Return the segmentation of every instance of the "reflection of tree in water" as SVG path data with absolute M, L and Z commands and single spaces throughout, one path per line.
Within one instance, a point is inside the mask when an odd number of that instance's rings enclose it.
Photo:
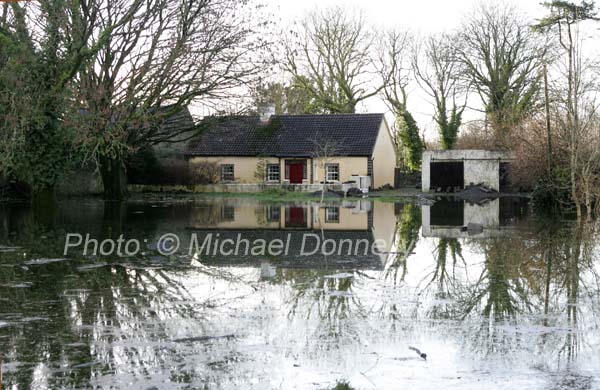
M 0 311 L 3 320 L 11 325 L 0 329 L 0 347 L 4 355 L 4 364 L 19 364 L 17 372 L 4 372 L 4 381 L 7 386 L 15 385 L 19 388 L 31 388 L 35 382 L 51 388 L 66 387 L 78 388 L 87 386 L 97 376 L 115 369 L 113 365 L 125 358 L 129 366 L 138 367 L 140 375 L 144 375 L 148 361 L 161 361 L 170 351 L 165 347 L 144 346 L 147 341 L 168 337 L 168 330 L 162 321 L 171 318 L 192 318 L 198 314 L 194 305 L 171 303 L 191 301 L 191 295 L 179 281 L 177 273 L 151 267 L 122 265 L 117 261 L 106 259 L 107 265 L 83 271 L 77 268 L 90 266 L 90 260 L 72 256 L 68 260 L 24 266 L 23 260 L 44 258 L 55 259 L 63 257 L 65 229 L 37 225 L 30 213 L 24 212 L 20 221 L 11 221 L 9 225 L 15 227 L 9 244 L 24 248 L 0 254 L 2 269 L 0 276 Z M 108 236 L 117 237 L 121 232 L 124 212 L 121 207 L 108 206 L 100 221 L 101 230 Z M 119 344 L 125 342 L 122 334 L 126 334 L 132 345 L 125 348 Z M 84 363 L 82 368 L 71 368 Z M 132 264 L 136 259 L 127 259 Z M 83 231 L 81 227 L 72 231 Z
M 593 259 L 593 242 L 592 233 L 589 226 L 581 225 L 573 228 L 570 235 L 565 238 L 558 240 L 558 246 L 552 250 L 556 263 L 557 279 L 556 283 L 557 289 L 556 294 L 564 294 L 566 299 L 563 305 L 558 302 L 559 310 L 564 312 L 566 319 L 566 325 L 572 330 L 566 333 L 564 343 L 559 352 L 559 359 L 563 359 L 570 365 L 576 358 L 580 348 L 579 339 L 580 332 L 578 323 L 580 311 L 581 285 L 588 289 L 594 286 L 588 286 L 582 276 L 582 270 L 595 274 Z M 598 289 L 587 292 L 592 296 L 598 293 Z
M 512 237 L 486 239 L 473 244 L 480 246 L 485 258 L 481 271 L 474 283 L 467 283 L 457 295 L 457 302 L 459 318 L 469 324 L 465 328 L 464 342 L 469 344 L 470 353 L 479 352 L 486 356 L 493 354 L 507 357 L 514 356 L 520 347 L 520 337 L 515 333 L 505 331 L 509 327 L 518 325 L 517 315 L 531 312 L 534 308 L 531 299 L 531 292 L 522 272 L 528 266 L 527 261 L 523 256 L 526 252 L 521 239 Z
M 598 331 L 594 311 L 598 309 L 599 278 L 594 267 L 593 253 L 599 249 L 594 242 L 595 235 L 589 227 L 560 227 L 544 224 L 543 228 L 531 235 L 527 233 L 503 238 L 495 238 L 474 242 L 482 251 L 485 257 L 480 274 L 474 282 L 464 284 L 458 295 L 459 318 L 464 321 L 462 339 L 470 353 L 481 353 L 486 356 L 493 355 L 509 359 L 527 353 L 543 356 L 542 365 L 549 365 L 555 361 L 567 371 L 560 371 L 559 375 L 577 375 L 568 368 L 575 362 L 582 345 L 582 336 Z M 588 317 L 582 322 L 582 314 Z
M 282 280 L 291 281 L 292 295 L 288 303 L 288 317 L 291 321 L 297 318 L 303 321 L 315 320 L 319 323 L 315 333 L 324 333 L 330 336 L 341 336 L 342 332 L 346 331 L 343 336 L 347 337 L 357 330 L 350 326 L 365 317 L 364 309 L 359 299 L 353 293 L 353 284 L 357 281 L 354 277 L 349 275 L 342 277 L 330 277 L 333 272 L 320 270 L 303 269 L 301 270 L 288 270 L 282 271 Z
M 516 314 L 531 309 L 530 292 L 527 285 L 521 277 L 520 272 L 523 267 L 522 248 L 518 239 L 508 238 L 492 238 L 480 242 L 485 258 L 483 269 L 475 283 L 467 287 L 466 294 L 461 297 L 462 317 L 466 317 L 474 311 L 479 312 L 485 317 L 497 321 L 513 319 Z
M 387 264 L 385 264 L 383 276 L 385 280 L 391 280 L 396 285 L 402 283 L 405 279 L 407 272 L 407 262 L 408 258 L 412 253 L 416 245 L 419 238 L 419 233 L 421 226 L 421 210 L 419 205 L 407 203 L 402 205 L 402 209 L 397 222 L 396 253 L 388 258 Z
M 462 254 L 462 246 L 458 239 L 450 238 L 440 238 L 434 252 L 435 256 L 435 268 L 430 274 L 423 277 L 427 282 L 423 290 L 428 290 L 434 282 L 436 283 L 437 289 L 434 294 L 436 302 L 429 311 L 428 316 L 435 319 L 443 319 L 454 318 L 456 315 L 456 308 L 453 302 L 454 296 L 454 292 L 458 287 L 459 282 L 456 277 L 456 266 L 460 258 L 466 270 L 466 264 Z M 450 255 L 451 264 L 447 261 Z
M 544 300 L 544 325 L 562 328 L 563 332 L 543 336 L 544 345 L 558 360 L 558 371 L 549 388 L 554 389 L 592 389 L 592 377 L 584 372 L 580 373 L 576 365 L 582 346 L 592 347 L 585 339 L 589 337 L 594 338 L 598 328 L 598 319 L 596 315 L 600 306 L 598 298 L 600 291 L 600 275 L 598 275 L 595 263 L 597 259 L 594 254 L 598 252 L 596 226 L 589 224 L 581 224 L 553 229 L 543 240 L 544 249 L 543 254 L 546 261 Z

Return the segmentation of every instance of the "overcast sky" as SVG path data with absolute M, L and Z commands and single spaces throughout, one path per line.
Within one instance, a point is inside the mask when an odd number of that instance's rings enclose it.
M 367 18 L 372 24 L 389 27 L 405 27 L 426 33 L 450 30 L 457 27 L 463 14 L 467 13 L 480 1 L 474 0 L 343 0 L 263 0 L 261 1 L 271 7 L 272 12 L 284 20 L 291 20 L 316 7 L 324 7 L 334 5 L 342 5 L 362 10 Z M 546 13 L 540 4 L 543 0 L 523 0 L 512 3 L 518 5 L 518 9 L 522 9 L 526 16 L 533 17 Z
M 415 33 L 421 35 L 453 30 L 459 26 L 463 15 L 468 14 L 481 0 L 341 0 L 262 0 L 270 9 L 271 13 L 284 25 L 297 19 L 312 9 L 338 5 L 362 11 L 368 23 L 376 27 L 409 29 Z M 408 106 L 421 127 L 427 130 L 426 135 L 428 139 L 436 138 L 436 132 L 432 117 L 433 109 L 423 92 L 414 87 L 410 91 Z M 540 4 L 542 0 L 523 0 L 518 2 L 512 2 L 518 9 L 523 11 L 525 18 L 530 19 L 538 18 L 547 12 Z M 357 109 L 362 112 L 388 112 L 380 98 L 371 98 L 362 106 Z M 465 115 L 465 120 L 476 119 L 481 115 L 472 112 Z M 388 119 L 392 120 L 391 114 Z

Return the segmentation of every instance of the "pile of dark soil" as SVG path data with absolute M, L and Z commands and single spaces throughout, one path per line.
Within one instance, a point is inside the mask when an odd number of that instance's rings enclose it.
M 484 203 L 489 200 L 494 199 L 498 197 L 498 192 L 483 185 L 479 184 L 480 185 L 472 185 L 467 187 L 461 191 L 455 194 L 456 196 L 470 203 L 474 203 L 479 204 Z

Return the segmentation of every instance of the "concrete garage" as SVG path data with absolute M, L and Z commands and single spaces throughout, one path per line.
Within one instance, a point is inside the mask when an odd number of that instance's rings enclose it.
M 505 191 L 506 183 L 506 177 L 509 165 L 513 158 L 509 152 L 480 150 L 444 150 L 442 151 L 427 151 L 423 153 L 422 162 L 422 192 L 428 192 L 432 191 L 439 192 L 453 192 L 457 190 L 461 190 L 467 186 L 480 184 L 497 191 Z

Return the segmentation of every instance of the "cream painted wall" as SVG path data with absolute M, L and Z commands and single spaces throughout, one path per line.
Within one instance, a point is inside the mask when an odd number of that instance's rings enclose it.
M 373 235 L 376 240 L 383 240 L 386 244 L 386 248 L 381 248 L 386 252 L 390 251 L 394 242 L 397 226 L 397 220 L 394 211 L 394 204 L 389 202 L 373 202 Z
M 267 163 L 277 164 L 280 159 L 274 158 L 236 157 L 194 157 L 189 159 L 190 169 L 194 170 L 194 166 L 202 162 L 210 162 L 220 164 L 234 164 L 234 169 L 235 181 L 238 183 L 262 183 L 262 180 L 258 180 L 255 176 L 256 168 L 259 162 L 263 160 Z M 340 182 L 348 181 L 351 175 L 367 175 L 367 157 L 340 157 L 338 158 L 327 159 L 327 163 L 335 163 L 339 164 L 340 170 Z M 310 184 L 311 175 L 311 171 L 314 170 L 314 182 L 318 183 L 324 179 L 324 167 L 323 162 L 316 159 L 306 159 L 307 163 L 307 179 L 303 181 L 303 184 Z M 285 178 L 285 159 L 282 158 L 280 164 L 281 179 L 283 183 L 290 183 Z
M 216 207 L 213 211 L 213 221 L 207 221 L 206 213 L 192 213 L 190 225 L 196 228 L 242 229 L 277 229 L 286 228 L 286 206 L 272 205 L 279 208 L 280 218 L 278 222 L 266 222 L 266 206 L 246 207 L 235 207 L 233 214 L 233 220 L 229 221 L 220 220 L 221 208 L 226 206 L 222 205 Z M 354 207 L 344 207 L 338 204 L 339 214 L 339 222 L 327 222 L 325 216 L 325 208 L 320 208 L 317 206 L 307 208 L 306 223 L 306 228 L 318 230 L 322 229 L 327 230 L 353 230 L 362 231 L 368 229 L 368 213 L 360 210 Z M 394 217 L 393 210 L 393 206 L 390 213 L 385 214 L 379 213 L 378 218 Z M 320 217 L 316 218 L 315 213 Z
M 355 208 L 338 207 L 339 209 L 339 222 L 326 222 L 326 212 L 325 207 L 319 209 L 315 206 L 318 210 L 319 215 L 319 219 L 313 223 L 313 228 L 316 230 L 322 229 L 327 230 L 355 230 L 362 231 L 368 229 L 368 216 L 367 212 L 357 212 Z
M 259 161 L 263 160 L 267 163 L 272 164 L 277 164 L 280 159 L 274 158 L 242 157 L 194 157 L 189 159 L 189 165 L 191 170 L 194 171 L 194 166 L 202 162 L 208 162 L 220 164 L 234 164 L 234 174 L 236 183 L 263 183 L 263 180 L 259 180 L 255 176 L 256 169 Z M 284 172 L 282 169 L 281 173 L 283 176 Z
M 326 161 L 321 159 L 314 159 L 313 163 L 315 171 L 314 179 L 314 183 L 320 183 L 325 177 L 325 164 L 339 164 L 340 174 L 340 182 L 349 181 L 351 175 L 367 175 L 368 165 L 368 161 L 367 157 L 336 157 L 327 159 Z
M 250 229 L 254 228 L 277 229 L 281 227 L 281 221 L 271 222 L 266 222 L 266 208 L 262 207 L 237 207 L 233 205 L 220 204 L 216 204 L 212 207 L 208 208 L 198 208 L 193 210 L 190 215 L 190 226 L 197 228 L 210 228 L 233 229 Z M 233 220 L 223 220 L 221 216 L 224 207 L 233 207 L 232 214 Z
M 396 163 L 396 149 L 392 140 L 389 128 L 385 120 L 382 123 L 374 149 L 373 154 L 373 172 L 374 180 L 373 187 L 378 188 L 388 184 L 392 186 L 394 185 L 394 179 Z

